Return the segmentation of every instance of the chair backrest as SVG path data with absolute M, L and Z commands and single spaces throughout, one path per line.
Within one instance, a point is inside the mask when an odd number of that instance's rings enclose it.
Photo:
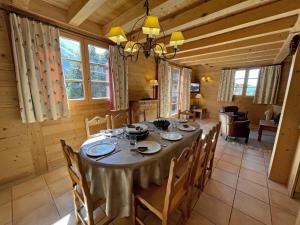
M 67 164 L 67 168 L 72 182 L 73 190 L 77 196 L 78 197 L 85 203 L 86 207 L 92 207 L 91 195 L 90 194 L 87 181 L 85 175 L 81 162 L 79 153 L 74 151 L 70 146 L 66 144 L 65 140 L 60 140 L 61 143 L 63 151 Z
M 87 117 L 85 120 L 86 131 L 87 137 L 88 138 L 92 137 L 91 131 L 92 127 L 97 127 L 97 131 L 99 131 L 99 127 L 101 129 L 111 129 L 111 124 L 110 117 L 111 116 L 107 115 L 104 117 L 97 116 L 93 117 L 90 121 Z
M 192 155 L 191 154 L 191 148 L 187 147 L 187 149 L 186 147 L 178 158 L 172 158 L 171 162 L 168 180 L 166 191 L 165 199 L 164 203 L 163 214 L 166 219 L 168 215 L 169 215 L 169 213 L 178 207 L 184 197 L 188 194 L 190 186 L 189 184 L 190 180 L 192 165 L 194 156 Z M 181 175 L 177 176 L 176 175 L 180 168 L 186 168 L 179 174 Z M 183 167 L 184 164 L 187 164 L 187 166 Z
M 191 187 L 193 187 L 197 184 L 201 184 L 201 180 L 203 173 L 204 166 L 205 160 L 205 154 L 206 156 L 204 149 L 204 142 L 205 144 L 208 138 L 208 135 L 207 135 L 203 138 L 205 139 L 200 139 L 194 151 L 194 160 L 191 173 L 191 177 L 190 184 L 191 182 Z
M 114 111 L 112 115 L 111 113 L 111 125 L 112 129 L 119 128 L 124 126 L 124 124 L 128 124 L 130 122 L 129 119 L 129 111 L 127 110 L 122 110 L 118 111 Z
M 221 113 L 232 112 L 238 112 L 239 108 L 236 106 L 225 106 L 221 108 L 220 111 Z
M 221 122 L 218 122 L 218 124 L 214 126 L 212 139 L 211 149 L 211 153 L 214 153 L 215 152 L 218 139 L 220 131 L 221 126 Z
M 183 116 L 187 117 L 187 119 L 191 118 L 189 117 L 192 116 L 194 122 L 196 118 L 195 119 L 195 114 L 188 110 L 183 110 L 185 111 L 178 110 L 178 119 L 182 118 L 180 117 Z
M 137 112 L 133 112 L 134 114 L 134 118 L 137 118 L 138 119 L 137 122 L 143 122 L 147 120 L 146 117 L 146 110 L 142 110 Z

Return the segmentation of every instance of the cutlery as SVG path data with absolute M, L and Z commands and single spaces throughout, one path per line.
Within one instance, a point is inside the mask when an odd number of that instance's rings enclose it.
M 117 153 L 121 151 L 122 150 L 118 150 L 114 151 L 106 155 L 96 158 L 95 161 L 98 161 L 102 159 Z

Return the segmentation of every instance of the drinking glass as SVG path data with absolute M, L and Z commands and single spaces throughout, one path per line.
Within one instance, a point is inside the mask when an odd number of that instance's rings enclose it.
M 137 146 L 136 145 L 137 143 L 137 139 L 136 135 L 129 135 L 130 146 L 131 145 Z

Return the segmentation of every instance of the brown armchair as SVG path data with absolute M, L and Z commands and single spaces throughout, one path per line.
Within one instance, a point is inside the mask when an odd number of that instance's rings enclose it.
M 249 120 L 245 120 L 241 121 L 235 120 L 235 118 L 232 113 L 220 113 L 219 116 L 221 123 L 221 135 L 224 135 L 226 141 L 228 138 L 229 137 L 235 137 L 246 138 L 245 143 L 248 143 L 249 136 L 250 130 L 249 126 L 250 122 Z
M 235 121 L 241 121 L 248 120 L 248 112 L 240 112 L 238 107 L 236 106 L 225 106 L 220 109 L 220 113 L 229 113 L 233 116 Z

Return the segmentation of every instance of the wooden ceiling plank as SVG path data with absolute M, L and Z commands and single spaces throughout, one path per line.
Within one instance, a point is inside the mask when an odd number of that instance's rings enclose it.
M 244 12 L 237 14 L 209 23 L 199 26 L 183 31 L 186 43 L 192 41 L 198 40 L 217 35 L 230 32 L 252 26 L 284 18 L 290 16 L 299 14 L 300 0 L 281 0 L 263 6 L 248 10 Z M 165 40 L 168 44 L 170 36 L 167 36 Z M 161 38 L 156 41 L 163 42 L 165 38 Z
M 221 45 L 227 43 L 231 43 L 243 40 L 247 40 L 256 37 L 267 36 L 265 35 L 280 33 L 285 31 L 289 31 L 294 25 L 297 18 L 296 16 L 289 17 L 261 24 L 238 30 L 220 35 L 214 36 L 212 37 L 186 43 L 182 46 L 181 46 L 179 54 L 184 52 L 193 51 L 197 49 L 206 48 L 209 46 L 214 46 Z M 168 52 L 172 52 L 172 48 L 168 47 Z M 167 54 L 172 56 L 172 53 Z
M 233 61 L 225 63 L 226 62 L 222 63 L 211 63 L 207 65 L 204 65 L 205 66 L 216 67 L 214 66 L 227 67 L 229 65 L 236 67 L 247 64 L 252 65 L 262 65 L 266 62 L 268 62 L 268 64 L 272 64 L 274 59 L 274 57 L 270 57 L 272 58 L 259 59 L 243 60 Z M 203 64 L 198 63 L 200 64 L 187 64 L 184 66 L 196 66 L 203 65 Z
M 29 5 L 30 1 L 31 0 L 12 0 L 12 4 L 24 9 L 27 9 Z
M 91 15 L 103 4 L 104 4 L 106 0 L 76 0 L 71 6 L 68 11 L 68 23 L 74 26 L 78 26 L 81 24 Z
M 288 55 L 290 51 L 290 43 L 295 34 L 300 34 L 300 12 L 298 15 L 298 18 L 294 26 L 291 30 L 288 37 L 284 43 L 281 49 L 276 57 L 274 61 L 274 64 L 278 64 L 282 62 Z
M 281 33 L 268 35 L 256 38 L 253 38 L 246 40 L 239 41 L 232 43 L 216 46 L 204 48 L 192 51 L 186 52 L 178 52 L 178 53 L 173 61 L 192 58 L 197 56 L 213 54 L 220 53 L 225 53 L 229 51 L 235 50 L 239 50 L 254 47 L 258 47 L 267 45 L 272 44 L 283 44 L 284 40 L 287 38 L 289 33 L 287 31 Z

